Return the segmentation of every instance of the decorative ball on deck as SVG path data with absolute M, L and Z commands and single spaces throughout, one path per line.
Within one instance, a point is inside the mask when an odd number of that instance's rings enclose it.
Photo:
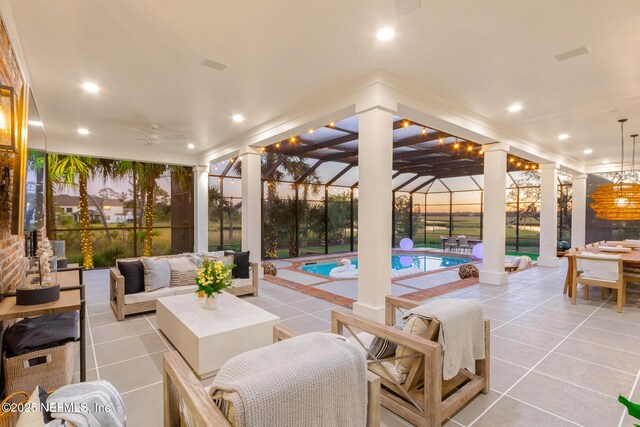
M 481 243 L 477 243 L 479 244 L 474 245 L 472 249 L 472 255 L 474 259 L 483 259 L 483 244 Z
M 262 262 L 262 267 L 264 271 L 264 274 L 275 276 L 277 276 L 277 269 L 275 265 L 273 263 L 269 262 Z
M 408 251 L 413 249 L 414 243 L 411 238 L 403 238 L 400 242 L 399 244 L 401 249 L 405 251 Z
M 465 264 L 460 266 L 458 273 L 459 277 L 463 279 L 474 277 L 479 277 L 479 272 L 478 268 L 474 265 L 470 264 Z

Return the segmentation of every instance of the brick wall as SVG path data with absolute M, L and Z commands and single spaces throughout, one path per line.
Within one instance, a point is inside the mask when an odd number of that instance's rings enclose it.
M 11 213 L 11 184 L 8 195 L 0 193 L 0 202 L 5 201 L 0 208 L 0 290 L 5 291 L 14 287 L 23 280 L 26 264 L 24 252 L 24 236 L 11 235 L 10 229 Z M 15 58 L 4 24 L 0 16 L 0 83 L 14 87 L 18 95 L 21 91 L 24 80 Z M 0 152 L 0 168 L 7 166 L 11 169 L 14 159 L 14 153 Z

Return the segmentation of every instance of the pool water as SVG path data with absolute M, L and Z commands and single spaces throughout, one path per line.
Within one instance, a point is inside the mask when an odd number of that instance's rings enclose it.
M 424 255 L 392 255 L 392 269 L 397 270 L 408 268 L 416 268 L 425 271 L 432 271 L 437 269 L 455 266 L 467 263 L 473 260 L 469 258 L 449 257 L 444 256 Z M 300 267 L 304 271 L 328 277 L 331 270 L 338 266 L 339 259 L 334 261 L 313 263 L 306 264 Z M 350 258 L 352 265 L 358 266 L 358 262 L 357 258 Z

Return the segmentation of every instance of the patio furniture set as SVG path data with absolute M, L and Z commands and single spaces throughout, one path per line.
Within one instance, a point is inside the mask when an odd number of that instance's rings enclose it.
M 477 244 L 482 243 L 482 239 L 474 238 L 469 238 L 463 235 L 456 236 L 458 237 L 450 236 L 440 236 L 443 251 L 447 250 L 455 252 L 471 252 L 472 248 Z
M 640 241 L 634 240 L 625 241 L 601 241 L 568 250 L 565 255 L 568 259 L 567 275 L 565 281 L 564 292 L 572 299 L 572 303 L 576 304 L 577 285 L 582 285 L 584 289 L 584 299 L 588 300 L 591 286 L 599 287 L 602 300 L 606 297 L 607 292 L 612 291 L 613 297 L 616 302 L 618 312 L 621 313 L 626 302 L 627 287 L 631 283 L 640 283 Z

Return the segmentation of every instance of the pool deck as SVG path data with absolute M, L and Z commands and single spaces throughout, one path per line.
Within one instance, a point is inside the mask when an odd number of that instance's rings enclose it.
M 307 294 L 345 307 L 350 308 L 357 298 L 357 279 L 335 279 L 305 271 L 299 267 L 310 262 L 326 262 L 339 260 L 345 258 L 357 257 L 357 252 L 345 253 L 333 254 L 284 259 L 270 260 L 278 269 L 277 276 L 264 275 L 265 280 L 275 284 L 299 291 Z M 478 283 L 478 278 L 460 279 L 458 275 L 459 265 L 392 279 L 391 294 L 418 301 L 438 296 L 473 285 Z M 440 250 L 431 249 L 427 250 L 399 251 L 395 249 L 392 254 L 448 256 L 463 256 L 469 254 L 445 252 Z M 478 260 L 470 262 L 480 268 L 481 264 Z

